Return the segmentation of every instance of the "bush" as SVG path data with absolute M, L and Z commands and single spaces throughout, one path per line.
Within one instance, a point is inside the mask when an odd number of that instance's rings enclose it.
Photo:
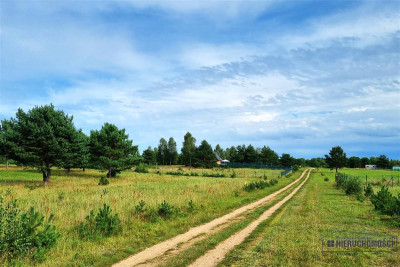
M 140 173 L 149 173 L 149 171 L 147 165 L 146 165 L 142 163 L 140 163 L 137 167 L 136 165 L 135 172 Z
M 91 210 L 89 215 L 85 217 L 86 223 L 81 222 L 79 226 L 79 232 L 81 237 L 90 237 L 92 238 L 100 236 L 108 236 L 120 233 L 122 230 L 122 226 L 118 214 L 112 215 L 112 210 L 108 205 L 104 204 L 103 208 L 99 208 L 98 213 L 95 215 L 93 210 Z
M 362 193 L 362 181 L 357 177 L 350 176 L 347 180 L 344 186 L 344 190 L 347 195 L 353 194 L 358 195 Z
M 370 199 L 376 210 L 378 210 L 382 213 L 388 215 L 393 216 L 395 215 L 400 216 L 400 193 L 397 198 L 391 194 L 388 190 L 388 187 L 384 186 L 382 186 L 380 191 L 375 194 L 373 193 L 370 197 Z
M 178 213 L 174 206 L 171 205 L 164 200 L 158 207 L 158 208 L 157 212 L 159 216 L 164 218 L 168 218 L 174 214 Z
M 364 193 L 365 197 L 370 197 L 374 192 L 372 187 L 371 184 L 369 184 L 365 187 L 364 188 Z
M 355 194 L 356 195 L 361 194 L 363 190 L 362 186 L 362 182 L 358 177 L 350 176 L 343 174 L 338 173 L 338 180 L 336 184 L 336 187 L 341 189 L 344 190 L 347 195 Z
M 233 170 L 231 176 L 229 177 L 234 178 L 238 177 L 237 176 L 236 172 L 234 171 L 236 170 Z
M 263 189 L 269 186 L 272 186 L 279 182 L 277 181 L 279 180 L 273 179 L 270 182 L 266 181 L 262 181 L 262 180 L 245 184 L 243 187 L 243 190 L 249 192 L 258 189 Z
M 358 201 L 363 202 L 364 202 L 365 198 L 363 194 L 359 193 L 361 194 L 357 194 L 356 197 Z
M 323 179 L 325 180 L 324 181 L 328 182 L 329 180 L 329 178 L 327 177 Z
M 144 200 L 140 200 L 139 204 L 135 206 L 135 212 L 138 213 L 142 213 L 146 211 L 145 205 L 146 207 L 146 202 Z
M 222 174 L 218 173 L 203 173 L 203 177 L 208 177 L 219 178 L 223 178 L 227 176 L 223 173 Z
M 23 256 L 29 255 L 34 259 L 43 261 L 45 252 L 50 248 L 55 246 L 60 235 L 55 226 L 50 224 L 53 218 L 53 214 L 45 221 L 44 217 L 32 207 L 26 212 L 21 213 L 15 200 L 5 205 L 1 196 L 0 197 L 0 252 L 1 258 L 8 260 Z
M 188 203 L 188 210 L 189 212 L 193 212 L 195 207 L 194 208 L 194 204 L 193 200 L 190 200 Z
M 109 180 L 106 178 L 102 176 L 99 181 L 98 185 L 108 185 L 109 184 Z

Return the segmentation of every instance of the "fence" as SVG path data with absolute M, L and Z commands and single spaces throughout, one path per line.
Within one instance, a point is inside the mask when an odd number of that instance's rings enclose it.
M 287 174 L 293 170 L 293 168 L 291 167 L 287 169 L 286 170 L 281 172 L 281 177 L 285 176 Z
M 378 185 L 395 186 L 400 185 L 400 175 L 394 176 L 396 175 L 377 175 L 371 176 L 365 175 L 365 186 L 369 183 L 373 185 Z M 355 176 L 347 174 L 339 173 L 338 172 L 338 177 L 345 180 L 349 177 L 351 176 L 356 177 L 360 179 L 363 179 L 359 176 Z

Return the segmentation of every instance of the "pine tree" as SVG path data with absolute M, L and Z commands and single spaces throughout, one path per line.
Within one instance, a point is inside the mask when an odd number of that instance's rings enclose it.
M 329 155 L 325 155 L 325 159 L 327 164 L 328 164 L 329 168 L 335 168 L 337 173 L 338 168 L 345 167 L 347 164 L 347 159 L 346 154 L 340 146 L 335 146 L 337 147 L 334 147 L 330 150 Z
M 100 131 L 95 130 L 91 131 L 89 148 L 92 166 L 103 171 L 107 171 L 107 177 L 114 177 L 118 173 L 124 170 L 132 168 L 140 158 L 138 151 L 138 147 L 132 145 L 132 141 L 128 139 L 129 135 L 125 133 L 125 129 L 120 130 L 114 125 L 106 122 L 102 127 Z
M 203 140 L 200 145 L 196 150 L 195 157 L 197 165 L 203 167 L 210 168 L 215 166 L 216 164 L 216 158 L 213 150 L 210 144 L 205 140 Z
M 150 145 L 146 150 L 144 150 L 142 154 L 144 164 L 145 163 L 151 165 L 155 165 L 157 162 L 156 154 L 154 150 L 153 150 Z
M 66 115 L 63 111 L 55 110 L 53 105 L 47 105 L 45 106 L 37 106 L 25 113 L 21 108 L 17 111 L 16 118 L 11 119 L 8 124 L 9 130 L 5 132 L 7 140 L 12 143 L 12 158 L 22 165 L 37 168 L 43 173 L 43 181 L 46 185 L 51 177 L 51 170 L 53 166 L 62 167 L 73 152 L 74 140 L 76 133 L 76 129 L 72 122 L 73 118 Z

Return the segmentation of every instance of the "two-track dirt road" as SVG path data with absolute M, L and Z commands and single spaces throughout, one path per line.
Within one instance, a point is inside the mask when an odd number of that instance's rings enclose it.
M 286 202 L 300 189 L 310 176 L 311 169 L 303 171 L 300 177 L 283 188 L 259 200 L 244 206 L 232 212 L 205 224 L 192 228 L 187 232 L 165 241 L 159 243 L 125 259 L 113 265 L 113 267 L 142 266 L 156 266 L 158 262 L 149 262 L 152 260 L 162 256 L 170 251 L 178 252 L 187 248 L 194 243 L 193 240 L 197 241 L 206 237 L 215 232 L 216 229 L 220 230 L 225 225 L 227 225 L 244 213 L 257 208 L 274 200 L 280 194 L 286 191 L 302 179 L 307 172 L 307 176 L 300 185 L 297 186 L 290 194 L 270 208 L 265 211 L 261 216 L 239 232 L 234 234 L 224 241 L 217 245 L 217 247 L 209 251 L 201 257 L 196 260 L 191 266 L 216 266 L 219 262 L 223 260 L 224 256 L 237 245 L 244 241 L 247 236 L 251 234 L 258 225 L 269 217 Z

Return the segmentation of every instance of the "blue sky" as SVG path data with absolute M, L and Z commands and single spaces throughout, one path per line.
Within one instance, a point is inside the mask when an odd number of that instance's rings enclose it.
M 180 147 L 187 130 L 199 141 L 205 139 L 214 146 L 219 143 L 222 147 L 242 144 L 258 146 L 269 146 L 280 154 L 289 153 L 296 157 L 321 157 L 337 144 L 343 147 L 348 156 L 377 156 L 384 154 L 392 158 L 400 159 L 400 1 L 392 1 L 138 1 L 0 1 L 0 119 L 13 117 L 20 106 L 26 111 L 36 105 L 52 104 L 74 117 L 75 125 L 89 134 L 91 129 L 100 129 L 104 122 L 110 122 L 126 129 L 134 143 L 139 145 L 141 152 L 149 146 L 157 146 L 159 139 L 174 137 Z

